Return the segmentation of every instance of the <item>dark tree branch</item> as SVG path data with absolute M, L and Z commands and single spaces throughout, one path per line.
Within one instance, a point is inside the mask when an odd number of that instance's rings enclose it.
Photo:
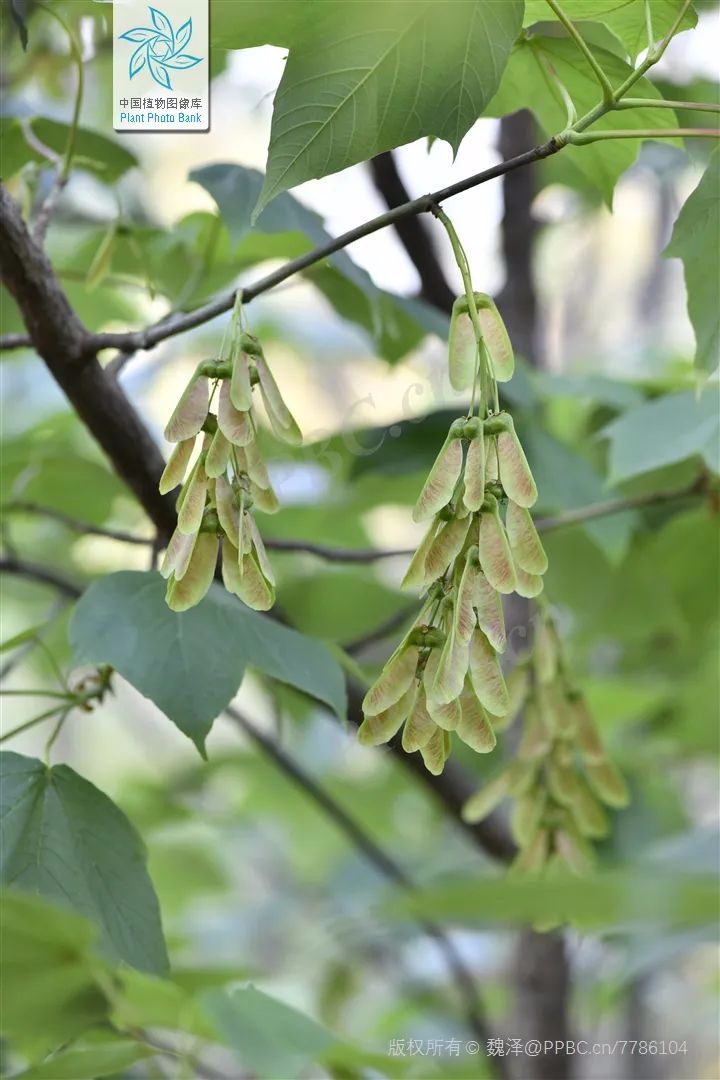
M 431 211 L 439 204 L 456 195 L 558 152 L 563 146 L 554 137 L 546 142 L 481 172 L 437 191 L 409 201 L 356 227 L 301 256 L 288 262 L 255 283 L 242 290 L 244 303 L 247 303 L 295 275 L 356 241 L 410 217 Z M 186 314 L 173 314 L 142 330 L 125 333 L 102 333 L 89 335 L 88 348 L 92 353 L 108 347 L 126 352 L 151 348 L 166 339 L 201 325 L 232 308 L 235 302 L 236 290 L 232 291 Z
M 14 556 L 5 556 L 0 559 L 0 572 L 22 577 L 51 587 L 70 599 L 77 599 L 82 593 L 82 589 L 78 584 L 55 569 L 15 558 Z
M 236 709 L 229 707 L 225 712 L 260 748 L 288 778 L 308 796 L 382 876 L 408 892 L 416 892 L 416 886 L 412 879 L 338 802 L 312 777 L 307 773 L 271 738 L 264 733 Z M 474 978 L 443 928 L 431 920 L 418 919 L 418 924 L 426 934 L 435 941 L 443 957 L 462 1001 L 469 1030 L 484 1044 L 491 1035 Z M 499 1076 L 508 1075 L 502 1058 L 496 1065 Z
M 533 255 L 537 226 L 531 209 L 537 190 L 536 165 L 532 164 L 526 168 L 507 174 L 503 180 L 504 213 L 501 225 L 501 240 L 506 273 L 505 284 L 496 300 L 508 326 L 512 328 L 512 337 L 516 351 L 527 359 L 531 365 L 538 366 L 537 317 L 537 299 L 533 276 Z M 526 109 L 501 119 L 499 147 L 501 156 L 512 156 L 517 147 L 532 143 L 537 134 L 532 114 Z
M 448 283 L 437 255 L 428 223 L 419 216 L 398 219 L 393 226 L 406 252 L 416 269 L 421 281 L 421 297 L 428 303 L 449 314 L 452 309 L 455 296 Z M 399 172 L 393 151 L 387 151 L 373 158 L 369 163 L 374 185 L 390 210 L 412 201 Z
M 563 1080 L 572 1075 L 571 1058 L 567 1051 L 567 1040 L 571 1037 L 569 1023 L 570 968 L 565 937 L 561 930 L 547 933 L 525 930 L 520 934 L 515 953 L 515 1011 L 514 1032 L 524 1043 L 553 1041 L 558 1043 L 558 1050 L 553 1049 L 547 1054 L 544 1049 L 537 1057 L 521 1053 L 515 1060 L 515 1075 L 518 1080 Z
M 119 475 L 128 485 L 162 534 L 169 535 L 176 521 L 172 496 L 160 497 L 156 488 L 165 463 L 162 456 L 139 416 L 122 391 L 93 358 L 92 339 L 72 309 L 44 252 L 30 236 L 17 205 L 0 183 L 0 275 L 19 307 L 33 344 L 79 416 L 105 452 Z
M 480 850 L 491 857 L 507 863 L 516 855 L 516 847 L 504 822 L 498 814 L 492 814 L 479 823 L 471 824 L 464 821 L 461 812 L 465 803 L 476 792 L 478 783 L 475 777 L 452 760 L 447 762 L 442 773 L 436 777 L 427 771 L 419 752 L 408 754 L 402 748 L 400 739 L 397 735 L 386 748 L 379 748 L 378 753 L 391 753 L 402 766 L 411 772 L 445 808 L 457 824 Z M 356 727 L 362 723 L 363 717 L 361 706 L 363 691 L 352 679 L 348 685 L 348 718 Z
M 29 335 L 18 333 L 11 333 L 0 336 L 0 351 L 10 351 L 23 348 L 28 348 L 32 347 L 32 340 Z
M 339 548 L 302 540 L 282 539 L 267 539 L 264 546 L 270 550 L 310 554 L 331 562 L 354 563 L 368 563 L 391 557 L 406 557 L 413 554 L 412 549 L 401 549 Z
M 152 545 L 156 542 L 154 537 L 141 537 L 128 532 L 95 525 L 75 518 L 59 510 L 30 502 L 20 501 L 14 501 L 0 506 L 0 514 L 10 514 L 14 513 L 46 517 L 63 525 L 67 528 L 80 534 L 102 537 L 125 543 L 144 546 Z
M 532 270 L 534 223 L 532 216 L 532 204 L 535 193 L 535 168 L 533 164 L 520 175 L 507 174 L 503 181 L 504 210 L 501 232 L 506 278 L 498 303 L 515 346 L 533 366 L 539 366 L 537 343 L 537 303 Z M 516 943 L 514 976 L 516 1021 L 514 1033 L 526 1040 L 537 1038 L 543 1043 L 549 1039 L 566 1039 L 568 1035 L 568 1003 L 570 974 L 562 931 L 547 935 L 529 929 L 521 932 Z M 523 1055 L 518 1058 L 513 1071 L 518 1080 L 567 1080 L 569 1057 L 542 1054 L 538 1057 Z M 515 147 L 525 145 L 524 139 L 533 137 L 533 121 L 528 111 L 502 118 L 500 129 L 500 153 L 512 154 Z M 506 615 L 527 642 L 531 643 L 533 626 L 529 601 L 516 596 L 508 597 Z M 559 527 L 560 514 L 550 524 Z
M 352 657 L 376 644 L 380 643 L 400 629 L 417 611 L 418 599 L 394 612 L 379 625 L 375 627 L 370 631 L 343 645 L 344 652 Z

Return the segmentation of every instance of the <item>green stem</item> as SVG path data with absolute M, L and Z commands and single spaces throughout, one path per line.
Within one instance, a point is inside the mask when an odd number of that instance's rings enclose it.
M 74 699 L 74 695 L 68 692 L 63 692 L 46 690 L 18 689 L 0 689 L 0 696 L 29 696 L 46 697 L 65 701 Z
M 478 373 L 480 377 L 480 396 L 479 411 L 485 415 L 488 409 L 488 399 L 487 372 L 483 354 L 483 336 L 478 314 L 468 260 L 458 235 L 449 217 L 440 207 L 436 207 L 433 212 L 443 225 L 448 235 L 463 282 L 468 305 L 468 312 L 470 316 L 476 341 L 478 356 L 471 397 L 470 414 L 474 412 Z
M 45 763 L 49 768 L 50 760 L 50 754 L 53 746 L 59 735 L 71 711 L 71 706 L 68 707 L 62 711 L 54 729 L 46 743 L 45 750 Z
M 656 108 L 679 109 L 706 112 L 720 113 L 720 104 L 710 103 L 679 101 L 681 100 L 633 98 L 624 98 L 616 103 L 615 107 L 619 110 L 635 108 Z
M 653 26 L 651 6 L 651 0 L 645 0 L 645 16 L 647 40 L 648 45 L 647 45 L 649 52 L 653 49 L 655 40 Z
M 720 129 L 711 129 L 678 128 L 674 129 L 637 129 L 606 131 L 583 133 L 567 132 L 567 140 L 570 144 L 579 146 L 591 144 L 595 142 L 617 139 L 653 139 L 698 137 L 703 138 L 720 138 Z
M 21 724 L 10 731 L 5 733 L 0 736 L 0 743 L 7 741 L 42 722 L 53 717 L 61 710 L 62 706 L 56 705 L 55 707 Z
M 81 48 L 73 30 L 59 13 L 53 7 L 43 4 L 42 9 L 57 21 L 62 27 L 67 35 L 69 41 L 71 54 L 75 62 L 77 70 L 77 84 L 73 112 L 59 176 L 62 181 L 67 180 L 71 168 L 84 92 L 84 68 Z
M 548 64 L 547 67 L 552 80 L 560 94 L 566 109 L 566 127 L 571 128 L 576 122 L 578 118 L 575 105 L 569 92 L 553 67 Z
M 586 59 L 597 79 L 602 91 L 604 101 L 609 104 L 614 101 L 614 92 L 608 77 L 596 59 L 591 50 L 573 23 L 556 0 L 547 0 L 548 4 Z
M 650 48 L 645 59 L 614 93 L 615 104 L 625 96 L 628 90 L 653 66 L 661 59 L 679 27 L 690 5 L 691 0 L 684 1 L 672 26 L 665 37 L 656 49 Z
M 692 0 L 685 0 L 670 30 L 657 49 L 650 49 L 645 59 L 626 79 L 613 93 L 611 101 L 604 99 L 591 109 L 570 128 L 558 136 L 557 140 L 563 145 L 574 141 L 574 135 L 581 133 L 610 111 L 619 107 L 624 107 L 620 103 L 632 86 L 655 64 L 660 60 L 678 29 Z

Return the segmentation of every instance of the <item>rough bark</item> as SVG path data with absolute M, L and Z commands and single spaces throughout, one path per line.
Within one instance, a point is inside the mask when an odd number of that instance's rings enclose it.
M 159 497 L 157 484 L 164 465 L 162 456 L 138 414 L 119 386 L 108 377 L 90 350 L 91 337 L 74 312 L 45 253 L 30 236 L 17 205 L 4 187 L 0 184 L 0 276 L 17 303 L 34 346 L 80 418 L 105 452 L 118 475 L 127 483 L 161 534 L 168 535 L 174 526 L 175 515 L 172 497 Z

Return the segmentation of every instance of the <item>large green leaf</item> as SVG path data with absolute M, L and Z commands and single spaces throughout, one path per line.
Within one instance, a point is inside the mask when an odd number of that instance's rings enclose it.
M 309 14 L 306 0 L 273 0 L 272 4 L 263 0 L 244 0 L 242 5 L 221 0 L 211 0 L 211 18 L 210 22 L 211 46 L 229 49 L 241 49 L 269 44 L 288 47 L 295 42 L 307 24 Z
M 0 990 L 2 1001 L 0 1028 L 15 1050 L 21 1050 L 32 1058 L 42 1057 L 59 1044 L 75 1037 L 82 1031 L 106 1018 L 109 1004 L 95 981 L 99 960 L 92 952 L 97 932 L 88 920 L 38 898 L 12 889 L 0 893 L 0 954 L 2 958 Z
M 610 441 L 610 483 L 616 483 L 689 458 L 699 457 L 710 470 L 720 473 L 720 420 L 717 397 L 717 386 L 710 387 L 699 397 L 692 391 L 664 396 L 627 412 L 604 428 L 603 433 Z
M 601 23 L 608 27 L 621 42 L 633 59 L 648 46 L 646 24 L 646 0 L 563 0 L 562 9 L 573 21 L 585 20 Z M 683 0 L 652 0 L 651 4 L 654 41 L 659 41 L 670 31 L 680 10 Z M 530 25 L 535 22 L 552 20 L 556 17 L 545 0 L 526 0 L 524 25 Z M 680 29 L 692 28 L 698 20 L 691 6 L 684 14 Z
M 300 233 L 307 241 L 308 248 L 326 243 L 332 238 L 324 228 L 321 216 L 305 206 L 293 196 L 284 194 L 252 221 L 253 210 L 259 199 L 265 179 L 263 172 L 231 163 L 214 163 L 190 171 L 189 179 L 198 183 L 212 196 L 228 229 L 232 244 L 237 244 L 252 231 L 271 234 Z M 365 291 L 376 293 L 376 289 L 368 273 L 356 265 L 345 251 L 340 251 L 328 258 L 346 276 Z
M 118 572 L 93 583 L 79 601 L 71 623 L 70 634 L 77 662 L 108 663 L 151 700 L 204 752 L 205 739 L 214 720 L 236 694 L 248 664 L 256 667 L 266 675 L 296 687 L 329 706 L 341 718 L 345 713 L 345 687 L 342 671 L 327 646 L 250 609 L 215 585 L 198 606 L 184 613 L 173 613 L 165 603 L 165 583 L 159 573 Z
M 135 155 L 112 139 L 101 133 L 83 128 L 78 128 L 75 141 L 75 166 L 86 169 L 108 183 L 112 183 L 138 163 Z M 3 177 L 8 178 L 15 174 L 25 163 L 31 161 L 47 165 L 47 160 L 26 142 L 19 118 L 5 118 L 0 121 L 0 156 L 2 160 Z M 33 133 L 42 144 L 59 154 L 64 152 L 70 130 L 69 125 L 44 117 L 36 117 L 27 121 Z
M 566 109 L 552 73 L 556 74 L 572 98 L 580 117 L 600 102 L 601 94 L 594 74 L 573 41 L 541 35 L 532 35 L 518 44 L 513 51 L 499 90 L 487 108 L 486 115 L 502 116 L 524 107 L 531 107 L 547 137 L 559 133 L 567 126 Z M 614 186 L 620 175 L 635 162 L 641 141 L 624 139 L 599 142 L 579 147 L 567 146 L 562 152 L 602 194 L 611 205 Z M 640 129 L 667 129 L 677 125 L 672 109 L 646 108 L 623 112 L 611 112 L 591 127 L 591 131 L 626 129 L 631 126 Z M 609 52 L 596 48 L 595 54 L 613 84 L 617 87 L 633 70 L 623 60 Z M 638 81 L 633 91 L 638 97 L 661 98 L 659 91 L 645 78 Z
M 55 900 L 92 920 L 100 928 L 100 941 L 108 956 L 144 970 L 162 973 L 168 966 L 157 900 L 146 867 L 143 843 L 125 816 L 109 798 L 67 766 L 48 767 L 41 761 L 6 751 L 0 755 L 0 797 L 2 856 L 0 863 L 0 883 Z
M 718 282 L 720 278 L 720 162 L 720 147 L 712 153 L 701 180 L 684 205 L 676 221 L 671 241 L 664 253 L 683 259 L 688 301 L 688 311 L 695 333 L 697 345 L 696 363 L 705 370 L 714 371 L 720 360 L 720 305 L 718 301 Z
M 330 1033 L 314 1021 L 296 1010 L 252 987 L 229 991 L 211 990 L 202 994 L 202 1003 L 217 1028 L 219 1037 L 236 1051 L 241 1062 L 254 1074 L 269 1079 L 296 1076 L 305 1071 L 308 1065 L 318 1060 L 336 1041 Z
M 441 0 L 345 0 L 308 7 L 308 22 L 292 48 L 275 100 L 266 180 L 258 205 L 258 211 L 281 192 L 304 181 L 333 173 L 384 151 L 429 134 L 447 140 L 455 151 L 497 88 L 512 44 L 521 26 L 523 7 L 521 0 L 504 0 L 503 4 L 469 0 L 449 6 Z M 242 23 L 239 19 L 237 46 L 242 46 Z

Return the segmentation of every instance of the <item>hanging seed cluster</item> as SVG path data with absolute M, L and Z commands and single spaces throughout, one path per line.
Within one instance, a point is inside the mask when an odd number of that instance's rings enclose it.
M 530 661 L 515 668 L 508 681 L 512 703 L 507 720 L 522 709 L 522 734 L 514 760 L 467 802 L 462 813 L 467 822 L 479 822 L 506 798 L 513 801 L 510 824 L 519 852 L 513 865 L 518 873 L 536 873 L 562 866 L 582 875 L 594 865 L 593 842 L 604 838 L 610 829 L 606 807 L 617 809 L 628 804 L 628 792 L 622 777 L 607 756 L 585 698 L 571 685 L 563 659 L 557 630 L 546 612 L 535 631 L 534 651 Z
M 420 616 L 391 657 L 364 699 L 360 741 L 371 746 L 388 741 L 403 725 L 402 744 L 407 752 L 419 750 L 430 773 L 440 773 L 451 750 L 451 732 L 482 754 L 495 748 L 497 719 L 507 716 L 512 703 L 498 658 L 507 645 L 501 596 L 516 592 L 527 598 L 539 595 L 548 561 L 529 512 L 538 497 L 535 482 L 509 413 L 487 407 L 491 388 L 497 406 L 497 382 L 510 379 L 514 366 L 512 347 L 497 309 L 489 297 L 475 293 L 472 300 L 462 296 L 454 305 L 449 344 L 450 379 L 456 390 L 469 389 L 480 377 L 486 388 L 481 398 L 480 415 L 455 419 L 412 511 L 414 520 L 430 524 L 409 566 L 402 585 L 422 589 L 427 597 Z
M 258 389 L 274 435 L 292 445 L 301 445 L 302 435 L 285 403 L 257 339 L 234 326 L 229 359 L 199 363 L 165 429 L 165 439 L 176 444 L 159 483 L 162 494 L 182 485 L 177 502 L 178 521 L 160 569 L 168 581 L 166 600 L 171 609 L 182 612 L 198 603 L 206 593 L 214 577 L 219 549 L 222 554 L 222 576 L 226 588 L 255 610 L 268 610 L 275 600 L 275 578 L 252 511 L 255 507 L 268 514 L 280 508 L 258 446 L 254 393 Z M 199 439 L 201 450 L 191 468 L 190 463 Z M 209 411 L 217 397 L 216 413 Z

